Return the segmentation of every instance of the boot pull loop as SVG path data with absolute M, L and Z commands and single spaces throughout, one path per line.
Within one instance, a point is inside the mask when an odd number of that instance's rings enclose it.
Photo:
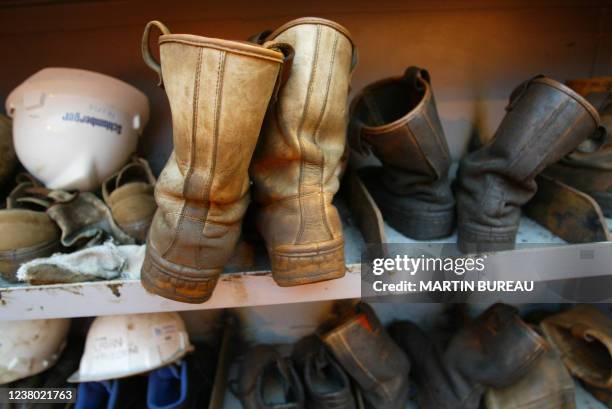
M 248 39 L 249 42 L 261 45 L 262 44 L 264 44 L 267 38 L 272 32 L 273 31 L 268 29 L 250 36 Z
M 352 58 L 349 72 L 352 73 L 358 64 L 359 60 L 359 52 L 357 46 L 353 45 L 353 47 Z
M 429 84 L 431 83 L 429 71 L 415 66 L 411 66 L 406 69 L 403 76 L 402 80 L 409 85 L 410 88 L 413 88 L 419 91 L 423 91 L 424 88 L 421 81 L 425 81 Z
M 369 145 L 363 139 L 362 133 L 363 127 L 361 120 L 355 115 L 351 115 L 349 122 L 347 131 L 348 133 L 348 143 L 351 148 L 356 152 L 360 154 L 365 156 L 369 155 L 371 151 Z
M 170 33 L 169 29 L 162 23 L 154 20 L 149 22 L 145 27 L 142 39 L 141 45 L 141 49 L 144 61 L 151 69 L 157 73 L 159 78 L 157 86 L 163 87 L 163 82 L 161 66 L 159 62 L 154 58 L 151 52 L 149 42 L 150 32 L 153 27 L 157 27 L 161 31 L 162 35 L 166 35 Z
M 544 77 L 544 75 L 537 75 L 525 81 L 515 88 L 511 94 L 509 100 L 509 102 L 505 109 L 507 112 L 511 111 L 525 93 L 533 80 Z
M 267 42 L 262 45 L 266 48 L 271 49 L 282 53 L 284 57 L 274 88 L 270 104 L 271 105 L 277 101 L 280 90 L 285 84 L 289 78 L 295 53 L 294 48 L 290 44 L 284 43 Z

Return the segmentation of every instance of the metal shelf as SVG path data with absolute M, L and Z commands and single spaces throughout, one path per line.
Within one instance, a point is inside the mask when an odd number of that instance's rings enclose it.
M 165 311 L 181 311 L 285 304 L 356 298 L 361 296 L 360 264 L 361 250 L 365 242 L 349 216 L 343 214 L 345 226 L 347 273 L 342 279 L 296 287 L 283 288 L 276 285 L 267 266 L 261 265 L 249 271 L 223 274 L 211 299 L 207 303 L 194 305 L 171 301 L 146 292 L 138 279 L 129 279 L 72 284 L 35 286 L 0 284 L 0 320 L 15 320 L 49 318 L 94 316 Z M 564 242 L 529 219 L 523 218 L 517 242 L 546 243 L 562 244 Z M 389 242 L 398 243 L 412 241 L 385 225 L 385 231 Z M 503 257 L 512 256 L 512 252 L 504 252 Z M 453 242 L 452 236 L 443 241 Z

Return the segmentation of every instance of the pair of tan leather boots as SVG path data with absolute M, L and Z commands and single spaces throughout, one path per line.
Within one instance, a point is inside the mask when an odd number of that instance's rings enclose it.
M 344 166 L 347 115 L 346 108 L 351 74 L 355 64 L 354 48 L 349 32 L 337 23 L 319 18 L 302 18 L 290 22 L 271 32 L 262 33 L 251 43 L 209 38 L 184 34 L 173 34 L 160 22 L 152 21 L 145 28 L 142 45 L 145 62 L 160 75 L 160 83 L 166 90 L 172 113 L 174 150 L 158 181 L 155 194 L 158 208 L 149 233 L 146 258 L 142 270 L 142 282 L 147 290 L 167 298 L 183 302 L 202 303 L 210 298 L 219 276 L 232 254 L 241 233 L 242 220 L 249 204 L 251 186 L 257 203 L 256 214 L 258 229 L 266 242 L 275 281 L 282 286 L 292 286 L 338 278 L 345 274 L 344 243 L 340 218 L 331 200 L 339 187 L 339 178 Z M 153 26 L 163 32 L 159 38 L 160 62 L 155 61 L 150 51 L 149 36 Z

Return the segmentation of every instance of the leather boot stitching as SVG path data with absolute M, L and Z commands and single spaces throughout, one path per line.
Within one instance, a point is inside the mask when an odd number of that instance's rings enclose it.
M 198 250 L 200 250 L 206 227 L 211 204 L 211 200 L 210 195 L 214 178 L 216 167 L 218 148 L 219 126 L 222 102 L 223 81 L 226 62 L 226 52 L 221 52 L 217 69 L 217 79 L 215 89 L 215 110 L 213 126 L 213 143 L 211 155 L 210 176 L 206 183 L 202 198 L 203 202 L 207 204 L 202 219 L 203 224 L 202 229 L 202 233 L 199 237 L 199 241 Z M 200 255 L 201 251 L 198 251 L 196 255 L 196 265 L 200 267 Z
M 192 105 L 193 105 L 192 116 L 192 133 L 190 143 L 190 159 L 183 186 L 183 197 L 184 199 L 176 229 L 172 239 L 167 249 L 163 252 L 162 257 L 167 257 L 169 252 L 172 251 L 179 238 L 183 227 L 184 217 L 183 217 L 186 211 L 188 202 L 187 194 L 189 190 L 189 186 L 194 170 L 194 166 L 196 146 L 197 125 L 200 81 L 203 53 L 203 49 L 200 49 L 198 55 L 194 79 L 194 85 Z
M 314 141 L 316 146 L 318 147 L 318 138 L 321 124 L 325 115 L 326 110 L 329 98 L 329 92 L 331 85 L 335 63 L 339 35 L 336 31 L 332 51 L 332 56 L 330 64 L 330 71 L 326 86 L 324 102 L 314 133 Z M 334 238 L 329 223 L 325 204 L 324 183 L 325 156 L 321 148 L 318 149 L 322 157 L 322 161 L 320 165 L 320 207 L 322 223 L 325 227 L 329 235 L 330 240 Z
M 345 349 L 357 364 L 362 371 L 373 383 L 381 388 L 384 394 L 387 399 L 391 399 L 392 395 L 387 389 L 385 384 L 379 381 L 367 368 L 352 351 L 345 338 L 343 334 L 338 334 L 339 337 Z
M 302 199 L 302 192 L 304 180 L 304 165 L 305 167 L 304 154 L 305 151 L 302 140 L 302 134 L 306 116 L 309 107 L 314 85 L 314 80 L 317 72 L 320 42 L 321 38 L 321 27 L 317 26 L 315 46 L 314 49 L 312 70 L 311 70 L 308 87 L 300 124 L 297 131 L 297 135 L 300 151 L 300 171 L 298 188 L 299 194 L 300 223 L 300 227 L 295 239 L 294 244 L 299 244 L 302 235 L 305 228 Z

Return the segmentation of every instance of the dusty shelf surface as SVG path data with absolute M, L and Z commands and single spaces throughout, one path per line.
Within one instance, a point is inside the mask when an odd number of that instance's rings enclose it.
M 255 247 L 252 266 L 241 271 L 231 267 L 227 273 L 222 274 L 212 297 L 208 302 L 201 304 L 189 304 L 171 301 L 147 292 L 142 286 L 139 279 L 126 279 L 68 284 L 34 286 L 21 284 L 16 285 L 0 280 L 0 320 L 18 320 L 48 318 L 93 316 L 121 314 L 212 309 L 295 303 L 354 298 L 359 298 L 361 294 L 360 267 L 361 250 L 364 244 L 361 236 L 343 205 L 338 205 L 344 223 L 346 274 L 343 278 L 324 282 L 294 287 L 279 287 L 273 280 L 265 250 Z
M 265 254 L 256 253 L 254 268 L 243 271 L 233 271 L 223 274 L 211 299 L 204 304 L 188 304 L 176 302 L 148 293 L 141 285 L 139 279 L 127 279 L 70 284 L 37 286 L 15 285 L 0 281 L 0 320 L 15 320 L 49 318 L 94 316 L 120 314 L 228 308 L 310 302 L 361 297 L 361 251 L 365 244 L 353 220 L 342 210 L 346 243 L 345 252 L 348 273 L 341 279 L 297 287 L 282 288 L 277 285 L 272 278 Z M 517 242 L 550 244 L 563 246 L 563 241 L 527 218 L 523 218 Z M 408 243 L 413 241 L 385 226 L 389 243 Z M 452 236 L 442 241 L 451 242 L 457 239 Z M 504 257 L 511 257 L 513 252 L 508 252 Z

